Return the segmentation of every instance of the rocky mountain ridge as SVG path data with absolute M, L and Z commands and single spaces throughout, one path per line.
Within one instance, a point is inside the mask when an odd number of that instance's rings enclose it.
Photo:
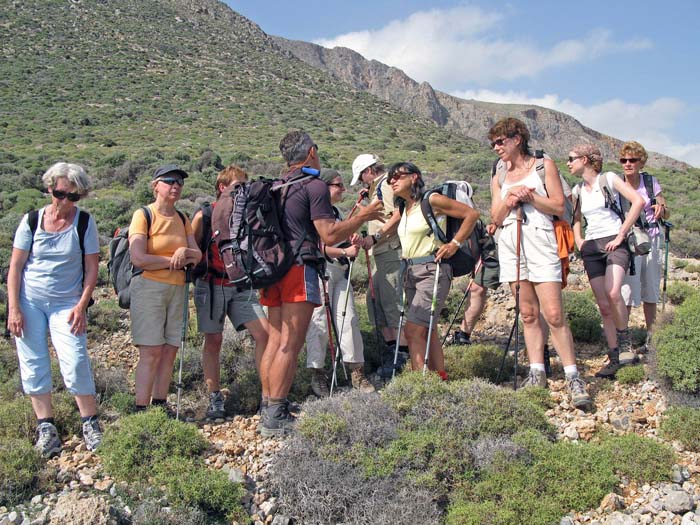
M 368 92 L 410 113 L 430 119 L 442 127 L 459 132 L 487 146 L 487 130 L 498 120 L 507 116 L 516 116 L 527 124 L 532 136 L 533 146 L 543 148 L 555 158 L 564 158 L 574 143 L 589 142 L 599 145 L 606 159 L 616 159 L 623 142 L 585 126 L 571 116 L 555 110 L 533 105 L 503 104 L 461 99 L 435 89 L 427 82 L 418 83 L 401 70 L 384 64 L 376 60 L 368 60 L 353 50 L 342 47 L 330 49 L 312 43 L 291 40 L 274 36 L 273 40 L 281 47 L 309 65 L 327 72 L 333 77 L 351 85 L 356 89 Z M 648 166 L 657 168 L 661 167 L 682 170 L 689 168 L 686 163 L 658 153 L 650 152 Z

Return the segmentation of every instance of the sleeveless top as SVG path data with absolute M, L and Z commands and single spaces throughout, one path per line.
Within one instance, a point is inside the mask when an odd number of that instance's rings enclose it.
M 553 230 L 552 216 L 544 213 L 538 210 L 530 203 L 524 203 L 522 206 L 524 214 L 524 225 L 529 225 L 549 230 Z M 516 186 L 525 186 L 529 188 L 533 188 L 538 195 L 546 197 L 547 193 L 540 177 L 533 166 L 532 171 L 523 179 L 515 183 L 509 183 L 505 181 L 501 187 L 501 198 L 504 199 L 509 189 Z M 503 222 L 503 227 L 515 223 L 517 218 L 516 214 L 517 208 L 513 208 Z
M 434 253 L 443 243 L 436 239 L 422 212 L 419 201 L 409 209 L 405 209 L 399 222 L 398 233 L 402 249 L 402 258 L 407 259 L 411 259 L 428 256 Z M 438 224 L 444 229 L 446 220 L 445 215 L 437 217 Z

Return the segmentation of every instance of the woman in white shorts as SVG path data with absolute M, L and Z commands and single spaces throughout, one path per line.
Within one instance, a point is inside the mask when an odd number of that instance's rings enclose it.
M 489 131 L 489 139 L 493 148 L 508 169 L 502 187 L 498 177 L 492 177 L 491 186 L 492 202 L 491 213 L 493 222 L 503 228 L 498 245 L 501 282 L 509 283 L 513 294 L 516 295 L 517 271 L 517 214 L 520 207 L 523 215 L 520 250 L 519 303 L 530 367 L 529 375 L 522 387 L 536 386 L 547 387 L 544 357 L 544 334 L 539 321 L 541 313 L 549 328 L 554 346 L 561 359 L 573 405 L 581 408 L 591 402 L 577 369 L 572 336 L 564 314 L 561 289 L 562 272 L 552 216 L 564 214 L 565 199 L 557 167 L 551 159 L 545 159 L 545 187 L 536 169 L 536 160 L 529 150 L 529 131 L 523 122 L 514 118 L 506 118 L 496 123 Z

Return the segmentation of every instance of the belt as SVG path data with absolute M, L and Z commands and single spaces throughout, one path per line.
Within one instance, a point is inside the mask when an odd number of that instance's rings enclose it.
M 419 257 L 413 258 L 402 258 L 401 261 L 404 264 L 408 266 L 427 263 L 431 262 L 435 262 L 435 255 L 430 255 L 428 256 Z

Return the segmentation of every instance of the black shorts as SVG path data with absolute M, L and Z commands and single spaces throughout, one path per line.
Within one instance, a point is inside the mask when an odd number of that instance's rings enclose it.
M 584 241 L 580 251 L 589 280 L 598 277 L 604 276 L 608 265 L 617 265 L 623 267 L 626 273 L 629 266 L 631 256 L 626 242 L 624 242 L 614 250 L 610 252 L 605 251 L 605 245 L 617 236 L 613 235 L 603 238 Z

